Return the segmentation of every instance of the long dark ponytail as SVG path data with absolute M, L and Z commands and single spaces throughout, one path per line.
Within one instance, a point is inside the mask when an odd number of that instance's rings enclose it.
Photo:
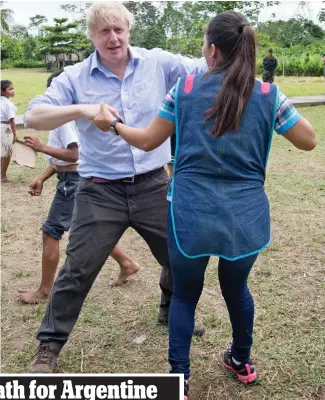
M 210 74 L 220 73 L 224 73 L 222 80 L 222 86 L 211 108 L 206 111 L 206 119 L 215 119 L 215 124 L 212 131 L 214 135 L 219 136 L 234 128 L 238 131 L 240 121 L 244 108 L 250 97 L 255 83 L 256 69 L 256 45 L 255 32 L 248 24 L 248 22 L 244 15 L 233 11 L 228 11 L 219 14 L 210 21 L 206 31 L 206 41 L 210 47 L 213 43 L 220 51 L 223 59 L 210 71 Z

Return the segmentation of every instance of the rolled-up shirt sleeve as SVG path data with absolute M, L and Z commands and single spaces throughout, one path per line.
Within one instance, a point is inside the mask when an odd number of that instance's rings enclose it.
M 41 105 L 46 105 L 63 106 L 70 105 L 75 103 L 75 98 L 73 85 L 72 85 L 68 75 L 65 71 L 51 81 L 51 86 L 47 88 L 44 94 L 35 97 L 28 105 L 27 110 L 24 115 L 24 122 L 26 125 L 26 118 L 30 110 L 35 107 Z
M 286 132 L 294 126 L 302 117 L 300 113 L 296 109 L 286 96 L 280 92 L 279 94 L 279 98 L 276 116 L 275 124 L 274 129 L 277 133 L 277 134 L 281 135 Z

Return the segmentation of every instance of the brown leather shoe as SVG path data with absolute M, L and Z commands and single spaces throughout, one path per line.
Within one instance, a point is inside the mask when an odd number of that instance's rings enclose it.
M 57 361 L 58 353 L 51 349 L 49 345 L 43 343 L 38 346 L 36 353 L 32 362 L 27 369 L 28 373 L 53 373 L 57 365 Z

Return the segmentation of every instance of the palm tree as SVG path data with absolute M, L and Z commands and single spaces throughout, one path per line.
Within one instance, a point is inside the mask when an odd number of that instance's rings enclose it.
M 1 32 L 4 33 L 8 33 L 9 31 L 9 27 L 10 23 L 12 23 L 14 18 L 13 17 L 14 13 L 12 9 L 6 8 L 2 8 L 2 7 L 4 3 L 3 1 L 0 1 L 1 11 L 0 19 L 1 27 Z

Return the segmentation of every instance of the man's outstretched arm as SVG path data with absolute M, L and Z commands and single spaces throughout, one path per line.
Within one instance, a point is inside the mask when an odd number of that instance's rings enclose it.
M 30 109 L 25 115 L 25 127 L 37 130 L 52 130 L 67 123 L 80 118 L 85 118 L 91 120 L 100 112 L 100 104 L 94 105 L 86 104 L 63 106 L 59 106 L 47 104 L 40 104 Z
M 64 72 L 54 79 L 43 95 L 38 96 L 31 101 L 28 106 L 28 109 L 24 116 L 25 127 L 37 130 L 51 130 L 70 122 L 80 118 L 91 120 L 100 112 L 100 104 L 77 104 L 74 88 L 66 72 Z M 114 109 L 111 110 L 114 114 Z

